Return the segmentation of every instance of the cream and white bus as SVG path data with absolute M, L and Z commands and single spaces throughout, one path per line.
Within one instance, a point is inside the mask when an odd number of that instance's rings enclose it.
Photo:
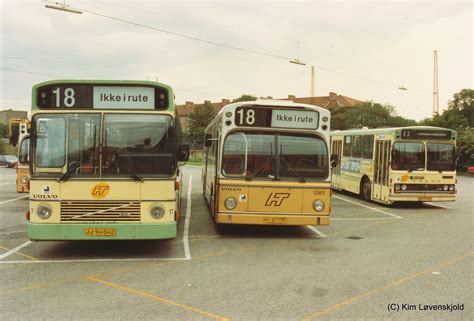
M 331 208 L 331 198 L 329 160 L 329 144 L 330 114 L 328 110 L 315 106 L 284 101 L 257 100 L 257 101 L 233 103 L 223 107 L 205 131 L 205 147 L 203 153 L 203 195 L 210 208 L 215 222 L 219 224 L 319 225 L 328 225 Z
M 338 161 L 332 172 L 332 188 L 339 190 L 344 190 L 359 194 L 367 201 L 373 200 L 381 203 L 390 204 L 397 201 L 413 201 L 417 202 L 432 201 L 454 201 L 456 192 L 456 166 L 455 161 L 456 131 L 448 129 L 435 127 L 417 126 L 410 127 L 371 129 L 361 129 L 337 131 L 331 132 L 331 143 L 332 153 L 337 155 Z
M 190 146 L 179 144 L 180 128 L 174 104 L 174 94 L 169 86 L 154 82 L 142 81 L 59 80 L 41 83 L 33 87 L 30 139 L 30 197 L 28 235 L 31 240 L 80 240 L 155 239 L 172 238 L 177 235 L 177 223 L 179 216 L 179 178 L 178 161 L 185 160 Z

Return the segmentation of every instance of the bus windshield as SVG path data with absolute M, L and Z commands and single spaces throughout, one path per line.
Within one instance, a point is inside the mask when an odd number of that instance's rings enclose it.
M 129 177 L 155 176 L 172 175 L 174 168 L 173 156 L 174 136 L 172 117 L 167 115 L 131 114 L 104 114 L 103 119 L 103 128 L 101 128 L 101 114 L 96 114 L 74 113 L 76 114 L 36 114 L 33 120 L 36 131 L 35 139 L 33 143 L 35 161 L 33 175 L 60 177 L 64 179 L 80 176 L 91 177 L 108 177 L 112 176 Z M 102 155 L 98 153 L 102 146 Z
M 435 171 L 454 171 L 455 169 L 454 145 L 450 144 L 436 143 L 427 143 L 427 150 L 428 154 L 427 161 L 427 169 Z
M 64 172 L 71 169 L 71 175 L 75 174 L 80 175 L 98 175 L 98 167 L 99 159 L 98 155 L 100 119 L 100 114 L 42 114 L 36 115 L 33 119 L 33 125 L 36 129 L 36 134 L 33 141 L 34 166 L 33 171 L 33 175 L 42 174 L 48 176 L 60 176 Z
M 397 142 L 393 144 L 391 169 L 396 170 L 406 170 L 410 171 L 417 170 L 424 170 L 425 166 L 425 147 L 423 143 L 419 142 Z
M 249 133 L 235 132 L 227 136 L 224 144 L 222 164 L 222 170 L 224 175 L 230 177 L 236 177 L 278 179 L 296 179 L 300 180 L 309 179 L 325 179 L 328 175 L 328 154 L 327 147 L 323 139 L 316 136 L 281 133 L 247 132 Z
M 132 175 L 146 176 L 155 175 L 171 175 L 174 171 L 174 159 L 173 155 L 174 143 L 174 131 L 172 117 L 167 115 L 113 114 L 106 114 L 104 117 L 104 158 L 103 169 L 104 175 L 108 176 L 123 175 L 127 176 Z

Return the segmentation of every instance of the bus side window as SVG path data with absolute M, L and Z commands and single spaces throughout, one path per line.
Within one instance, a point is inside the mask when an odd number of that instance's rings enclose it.
M 362 138 L 362 158 L 371 159 L 373 158 L 373 154 L 374 136 L 372 135 L 364 135 Z
M 358 135 L 359 136 L 353 136 L 352 154 L 352 158 L 353 157 L 361 158 L 362 146 L 361 147 L 362 141 L 362 136 Z
M 351 157 L 352 153 L 352 136 L 344 136 L 343 157 L 344 156 L 346 156 Z

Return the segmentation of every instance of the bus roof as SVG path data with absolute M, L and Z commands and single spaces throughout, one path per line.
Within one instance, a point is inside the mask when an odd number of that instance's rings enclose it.
M 390 134 L 403 129 L 420 130 L 448 130 L 456 134 L 456 131 L 451 129 L 439 127 L 427 126 L 407 126 L 405 127 L 401 127 L 379 128 L 375 128 L 371 129 L 365 128 L 357 129 L 341 130 L 337 130 L 331 131 L 330 136 L 350 135 L 357 135 L 380 134 Z
M 296 103 L 292 101 L 282 100 L 262 99 L 258 99 L 254 101 L 249 101 L 237 102 L 226 105 L 219 111 L 217 115 L 221 114 L 226 110 L 230 109 L 244 105 L 260 106 L 273 107 L 300 107 L 314 109 L 320 111 L 325 111 L 330 112 L 325 108 L 313 105 L 301 103 Z
M 92 79 L 58 79 L 54 80 L 51 80 L 35 84 L 33 87 L 33 93 L 37 87 L 45 86 L 46 85 L 57 84 L 61 83 L 68 84 L 74 83 L 75 84 L 92 84 L 90 83 L 99 84 L 110 84 L 135 85 L 139 85 L 156 86 L 163 87 L 172 92 L 172 88 L 168 85 L 161 83 L 153 81 L 137 80 L 114 80 Z

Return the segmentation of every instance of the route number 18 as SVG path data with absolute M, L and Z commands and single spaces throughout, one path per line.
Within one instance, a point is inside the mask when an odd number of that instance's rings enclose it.
M 242 109 L 244 108 L 240 109 L 236 112 L 238 117 L 238 124 L 241 125 L 245 125 L 250 126 L 254 124 L 255 122 L 255 110 L 253 109 Z
M 63 105 L 66 107 L 72 107 L 74 106 L 76 102 L 75 95 L 75 90 L 72 88 L 67 88 L 64 90 Z M 57 108 L 61 107 L 61 87 L 60 89 L 59 87 L 52 91 L 56 98 L 56 106 Z

